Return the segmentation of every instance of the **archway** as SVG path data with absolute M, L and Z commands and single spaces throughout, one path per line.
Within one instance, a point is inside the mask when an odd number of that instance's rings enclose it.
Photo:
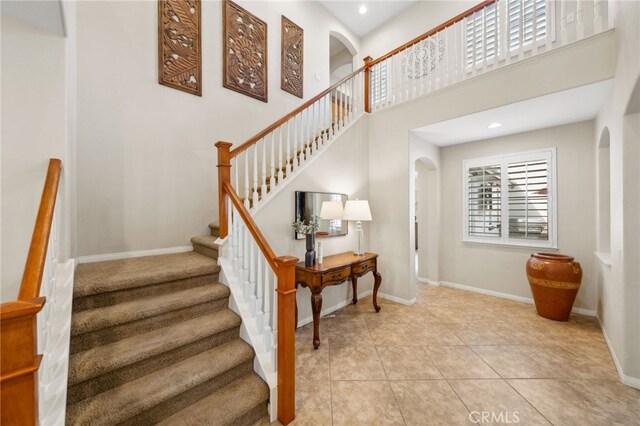
M 354 47 L 345 36 L 335 31 L 330 31 L 329 42 L 330 84 L 332 85 L 353 72 L 354 68 L 354 58 L 357 53 Z

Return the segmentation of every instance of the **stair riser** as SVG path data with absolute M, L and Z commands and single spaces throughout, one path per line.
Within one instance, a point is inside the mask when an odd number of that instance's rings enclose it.
M 214 237 L 219 237 L 219 228 L 208 227 L 210 228 L 210 235 Z
M 202 352 L 208 350 L 237 338 L 241 327 L 235 327 L 161 354 L 147 358 L 139 362 L 84 381 L 76 384 L 72 384 L 73 377 L 69 376 L 69 383 L 67 405 L 71 404 L 118 386 L 152 372 L 166 367 Z
M 191 404 L 213 393 L 219 389 L 229 384 L 235 380 L 253 371 L 253 362 L 251 361 L 242 364 L 216 377 L 173 398 L 147 410 L 136 416 L 120 424 L 120 426 L 128 425 L 133 426 L 155 424 L 172 415 Z
M 229 302 L 227 297 L 219 300 L 212 301 L 182 309 L 177 310 L 120 325 L 82 334 L 71 338 L 70 350 L 72 354 L 110 343 L 139 334 L 147 332 L 179 322 L 191 319 L 227 308 Z
M 204 246 L 197 244 L 193 244 L 194 250 L 198 253 L 211 258 L 214 259 L 218 259 L 218 248 L 212 248 Z
M 268 411 L 266 402 L 259 404 L 252 409 L 246 412 L 241 416 L 235 419 L 231 424 L 236 425 L 253 425 L 257 423 L 261 418 L 268 416 Z
M 74 313 L 89 309 L 93 309 L 113 305 L 147 297 L 161 295 L 205 285 L 209 285 L 218 281 L 219 273 L 166 282 L 142 287 L 138 287 L 106 293 L 102 293 L 73 299 L 73 311 Z

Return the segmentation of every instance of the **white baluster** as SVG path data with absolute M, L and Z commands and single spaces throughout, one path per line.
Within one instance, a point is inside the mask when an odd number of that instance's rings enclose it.
M 259 141 L 253 145 L 253 188 L 252 199 L 254 207 L 258 203 L 259 199 L 258 190 L 258 144 L 261 142 Z
M 298 135 L 298 142 L 299 146 L 298 151 L 298 161 L 300 165 L 305 161 L 304 154 L 305 150 L 304 145 L 304 130 L 305 114 L 305 110 L 300 111 L 299 128 L 297 129 Z
M 476 24 L 475 13 L 469 19 L 465 18 L 467 21 L 467 25 L 471 25 L 472 29 L 472 58 L 470 62 L 471 70 L 471 75 L 475 77 L 476 69 L 476 64 L 478 56 L 476 43 L 477 39 L 476 28 Z
M 264 318 L 263 307 L 264 284 L 263 279 L 263 274 L 262 270 L 264 266 L 264 258 L 261 251 L 258 248 L 257 252 L 256 289 L 257 296 L 256 301 L 256 322 L 258 333 L 262 334 L 264 330 L 264 326 L 263 322 Z
M 236 211 L 235 216 L 236 216 L 235 221 L 237 228 L 236 234 L 238 235 L 237 242 L 237 262 L 236 273 L 238 276 L 240 282 L 243 283 L 244 259 L 244 234 L 243 223 L 240 219 L 239 212 Z
M 282 136 L 283 131 L 282 127 L 277 128 L 278 134 L 278 138 L 277 136 L 278 144 L 278 184 L 279 186 L 282 182 L 284 178 L 282 158 L 283 156 L 283 149 L 282 144 L 283 134 Z
M 238 172 L 239 167 L 239 163 L 237 159 L 237 157 L 235 157 L 231 159 L 231 165 L 233 173 L 232 176 L 232 185 L 236 191 L 239 191 Z
M 555 1 L 547 0 L 545 4 L 545 52 L 550 51 L 552 46 L 551 25 L 555 25 L 555 22 L 552 23 L 550 18 L 552 13 L 556 11 L 555 10 Z M 552 12 L 552 8 L 554 8 L 554 11 Z
M 576 28 L 576 40 L 580 40 L 584 38 L 584 19 L 583 6 L 584 0 L 576 0 L 576 21 L 577 19 Z
M 251 207 L 250 204 L 250 190 L 249 185 L 250 187 L 249 176 L 249 164 L 248 162 L 249 152 L 247 149 L 243 154 L 245 159 L 245 163 L 244 165 L 245 169 L 244 188 L 244 193 L 245 197 L 244 204 L 245 208 L 249 209 Z
M 538 21 L 537 20 L 537 6 L 538 0 L 532 0 L 532 32 L 531 30 L 532 36 L 532 55 L 536 55 L 538 53 L 537 30 Z
M 425 65 L 425 61 L 427 57 L 426 51 L 429 49 L 428 40 L 424 39 L 426 40 L 421 40 L 418 44 L 418 53 L 416 58 L 418 62 L 417 67 L 417 77 L 419 80 L 418 89 L 418 95 L 421 96 L 425 94 L 425 86 L 424 82 L 425 72 L 428 68 Z
M 321 116 L 321 123 L 322 145 L 326 144 L 328 140 L 327 114 L 327 103 L 328 97 L 326 95 L 321 98 L 322 99 Z
M 234 237 L 232 241 L 233 263 L 233 270 L 237 273 L 239 269 L 239 247 L 240 237 L 238 227 L 239 221 L 237 215 L 238 214 L 235 208 L 232 208 L 233 222 L 233 231 Z
M 309 144 L 310 156 L 314 153 L 316 149 L 315 140 L 316 140 L 315 133 L 315 126 L 316 122 L 315 118 L 316 108 L 316 103 L 312 103 L 309 107 L 310 116 L 309 125 Z
M 568 40 L 567 27 L 566 0 L 560 0 L 561 4 L 561 41 L 560 45 L 566 45 Z
M 270 139 L 271 143 L 270 146 L 270 154 L 271 152 L 270 159 L 270 186 L 272 191 L 276 186 L 276 181 L 275 158 L 275 130 L 270 133 Z
M 486 71 L 487 63 L 488 44 L 487 23 L 487 8 L 485 7 L 482 11 L 482 29 L 483 27 L 482 38 L 483 43 L 482 52 L 483 57 L 482 66 L 482 72 Z
M 295 157 L 296 155 L 296 167 L 298 167 L 302 164 L 303 160 L 303 150 L 305 150 L 301 147 L 303 144 L 302 130 L 303 122 L 303 112 L 301 111 L 296 117 L 296 126 L 294 130 L 295 131 L 296 139 L 295 147 L 296 152 Z
M 450 57 L 449 52 L 451 48 L 451 33 L 452 27 L 447 27 L 444 31 L 444 41 L 443 60 L 443 64 L 444 70 L 443 68 L 444 77 L 443 86 L 448 86 L 450 83 Z
M 244 251 L 243 256 L 243 276 L 244 290 L 244 294 L 245 300 L 249 301 L 250 291 L 250 280 L 249 276 L 250 258 L 250 234 L 246 226 L 243 221 L 242 227 L 243 229 L 243 247 Z
M 266 137 L 262 139 L 262 164 L 261 187 L 261 197 L 263 201 L 267 194 L 267 163 L 266 159 L 267 141 Z
M 500 53 L 502 57 L 506 62 L 508 64 L 511 58 L 510 47 L 511 43 L 510 34 L 510 28 L 508 14 L 508 0 L 500 0 L 498 3 L 498 16 L 500 20 L 500 27 L 499 25 L 500 32 L 499 36 L 501 41 L 499 44 L 501 52 Z
M 233 256 L 233 246 L 235 238 L 236 238 L 234 232 L 233 227 L 232 214 L 233 216 L 232 202 L 228 199 L 226 204 L 227 212 L 227 224 L 228 236 L 224 251 L 224 258 L 232 262 Z
M 263 322 L 264 326 L 264 345 L 268 350 L 274 347 L 272 346 L 271 323 L 271 300 L 275 294 L 273 294 L 270 282 L 270 273 L 271 269 L 268 264 L 265 268 L 265 275 L 264 280 L 265 286 L 264 301 L 264 305 L 263 309 L 264 313 L 264 318 Z
M 291 130 L 290 128 L 291 120 L 286 121 L 286 174 L 289 175 L 291 174 L 293 165 L 291 164 L 293 163 L 291 155 Z
M 594 34 L 602 32 L 604 28 L 603 14 L 601 8 L 602 10 L 603 5 L 606 6 L 607 1 L 603 0 L 594 0 Z M 547 1 L 547 7 L 546 12 L 547 20 L 546 18 L 547 27 L 549 27 L 549 15 L 550 17 L 549 1 Z M 547 34 L 549 34 L 549 30 L 547 28 Z M 546 38 L 550 38 L 549 36 Z
M 519 26 L 520 42 L 518 50 L 518 60 L 522 60 L 524 56 L 525 38 L 526 37 L 525 24 L 525 7 L 526 5 L 524 0 L 520 0 L 520 11 Z
M 435 59 L 435 65 L 436 87 L 438 88 L 442 87 L 442 75 L 441 73 L 442 69 L 441 65 L 440 48 L 440 42 L 441 32 L 439 32 L 434 35 L 434 41 L 435 45 L 434 49 Z
M 428 50 L 430 56 L 429 67 L 430 89 L 433 91 L 437 89 L 437 78 L 438 80 L 437 71 L 437 67 L 438 59 L 437 48 L 431 49 L 431 46 L 436 46 L 437 40 L 436 42 L 435 34 L 428 39 L 430 45 Z
M 311 152 L 311 147 L 310 149 L 311 141 L 311 122 L 312 120 L 310 108 L 309 107 L 305 109 L 306 113 L 306 120 L 304 130 L 304 141 L 305 161 L 309 160 Z

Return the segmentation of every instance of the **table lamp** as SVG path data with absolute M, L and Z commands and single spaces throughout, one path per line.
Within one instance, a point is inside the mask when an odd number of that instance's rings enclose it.
M 362 246 L 363 229 L 361 223 L 363 221 L 371 221 L 372 219 L 368 201 L 364 200 L 354 200 L 348 200 L 345 205 L 343 220 L 352 220 L 356 221 L 356 227 L 355 231 L 357 240 L 356 249 L 354 252 L 355 255 L 363 255 L 364 253 Z
M 341 201 L 324 201 L 322 204 L 320 214 L 320 219 L 330 220 L 329 227 L 329 234 L 332 235 L 336 234 L 335 220 L 342 220 L 344 212 L 343 206 Z

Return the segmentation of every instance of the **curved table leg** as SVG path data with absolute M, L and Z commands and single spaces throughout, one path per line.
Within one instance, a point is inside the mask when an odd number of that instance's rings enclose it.
M 353 294 L 353 298 L 352 300 L 353 304 L 357 304 L 358 300 L 357 293 L 357 278 L 356 276 L 352 276 L 352 284 Z
M 313 341 L 314 349 L 318 349 L 320 345 L 319 330 L 319 326 L 320 316 L 322 305 L 322 295 L 319 293 L 316 294 L 312 293 L 311 296 L 311 301 L 313 316 L 313 322 L 314 330 Z
M 378 305 L 377 300 L 377 295 L 382 279 L 381 275 L 376 271 L 372 271 L 375 278 L 374 284 L 373 299 L 373 305 L 377 313 L 382 308 Z

